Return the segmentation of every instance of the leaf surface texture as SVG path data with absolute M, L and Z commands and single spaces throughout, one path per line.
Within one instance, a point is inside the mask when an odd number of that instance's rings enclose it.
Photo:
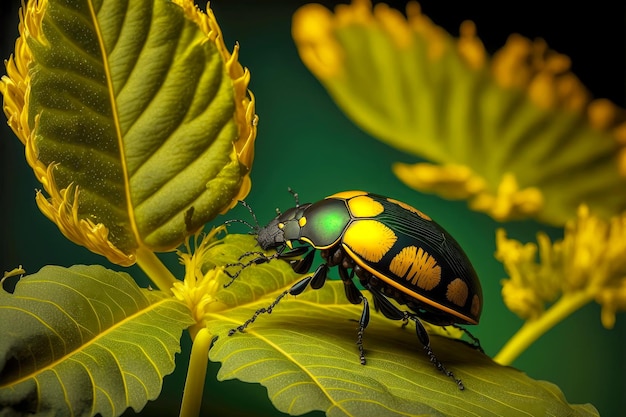
M 233 77 L 230 70 L 235 67 L 243 72 L 236 59 L 231 63 L 215 21 L 200 13 L 189 1 L 142 0 L 49 0 L 42 3 L 41 21 L 31 25 L 39 33 L 25 37 L 33 59 L 29 68 L 28 129 L 32 130 L 27 147 L 37 160 L 31 162 L 50 196 L 48 210 L 45 201 L 38 201 L 45 214 L 56 222 L 70 239 L 94 249 L 84 242 L 95 238 L 78 237 L 73 228 L 87 228 L 79 219 L 107 227 L 106 239 L 116 248 L 128 255 L 143 246 L 152 251 L 172 250 L 185 238 L 247 193 L 249 185 L 244 179 L 251 163 L 251 152 L 242 161 L 239 138 L 237 91 L 246 91 L 240 79 Z M 62 201 L 76 206 L 74 214 L 57 214 Z M 109 255 L 105 244 L 95 250 Z M 133 263 L 110 258 L 118 264 Z
M 273 261 L 268 265 L 257 265 L 247 268 L 232 285 L 218 293 L 218 298 L 229 301 L 226 309 L 209 313 L 206 317 L 206 325 L 218 338 L 210 352 L 209 359 L 223 363 L 217 377 L 222 380 L 234 378 L 264 385 L 273 404 L 282 412 L 299 415 L 315 410 L 323 410 L 329 416 L 396 416 L 419 415 L 452 416 L 516 416 L 545 415 L 598 416 L 597 411 L 590 405 L 569 405 L 558 388 L 550 383 L 534 380 L 514 368 L 499 366 L 488 357 L 462 341 L 431 333 L 431 344 L 434 352 L 447 368 L 463 381 L 466 389 L 461 392 L 452 380 L 433 367 L 418 340 L 412 323 L 405 328 L 373 311 L 363 339 L 367 362 L 365 366 L 360 365 L 356 343 L 358 323 L 362 309 L 362 305 L 352 305 L 346 300 L 343 282 L 329 281 L 319 290 L 308 289 L 297 297 L 287 296 L 269 314 L 263 314 L 243 332 L 228 336 L 228 331 L 249 319 L 259 308 L 266 307 L 283 291 L 289 288 L 299 276 L 289 275 L 287 262 Z M 225 257 L 218 262 L 232 262 L 228 255 L 254 250 L 254 239 L 228 236 L 223 247 L 215 246 L 212 251 Z M 471 330 L 480 337 L 479 330 Z M 240 246 L 239 252 L 231 249 Z
M 0 295 L 0 395 L 0 403 L 21 412 L 34 411 L 43 414 L 54 411 L 58 415 L 91 416 L 99 413 L 103 416 L 118 416 L 129 406 L 139 412 L 148 400 L 155 399 L 160 392 L 163 377 L 174 370 L 174 354 L 180 351 L 181 332 L 192 323 L 188 308 L 182 303 L 157 291 L 149 291 L 138 287 L 130 276 L 97 266 L 76 266 L 69 268 L 47 266 L 35 274 L 24 277 L 18 283 L 13 294 L 2 291 Z

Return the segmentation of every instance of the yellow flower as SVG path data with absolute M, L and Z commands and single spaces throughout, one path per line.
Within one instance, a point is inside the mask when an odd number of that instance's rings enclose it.
M 504 298 L 517 306 L 521 300 L 528 300 L 527 310 L 519 315 L 525 318 L 537 318 L 543 311 L 545 304 L 552 302 L 560 295 L 565 295 L 577 292 L 588 292 L 591 300 L 596 298 L 599 303 L 614 306 L 622 306 L 621 293 L 626 282 L 626 213 L 612 218 L 609 222 L 602 220 L 591 214 L 587 206 L 583 205 L 579 207 L 577 219 L 566 224 L 563 239 L 552 243 L 544 233 L 538 234 L 538 245 L 531 243 L 523 244 L 511 239 L 507 239 L 504 230 L 500 229 L 497 234 L 497 249 L 496 256 L 504 265 L 510 278 L 503 281 L 503 291 L 511 295 Z M 507 303 L 512 310 L 520 310 L 520 306 L 513 308 Z M 536 254 L 538 247 L 540 255 L 538 261 Z M 525 296 L 530 292 L 534 297 Z
M 214 245 L 219 243 L 216 238 L 217 234 L 225 230 L 225 225 L 214 229 L 210 233 L 204 236 L 199 241 L 200 235 L 195 235 L 193 249 L 189 241 L 185 242 L 186 252 L 178 251 L 180 262 L 185 266 L 185 276 L 183 281 L 176 281 L 173 286 L 172 291 L 175 297 L 187 304 L 196 322 L 200 325 L 203 321 L 205 315 L 212 311 L 224 309 L 224 305 L 214 296 L 223 286 L 223 282 L 217 279 L 222 275 L 221 269 L 216 268 L 210 269 L 206 272 L 202 272 L 202 266 L 207 253 Z
M 319 5 L 305 5 L 293 17 L 292 34 L 303 62 L 320 81 L 347 116 L 373 137 L 432 163 L 394 164 L 393 171 L 406 184 L 420 191 L 433 192 L 447 198 L 468 200 L 471 208 L 488 214 L 499 221 L 532 216 L 549 223 L 561 225 L 575 214 L 579 203 L 584 202 L 600 217 L 606 218 L 626 210 L 626 111 L 603 99 L 591 99 L 591 95 L 570 69 L 570 58 L 551 50 L 543 40 L 532 41 L 512 34 L 504 47 L 491 56 L 487 54 L 472 22 L 463 22 L 456 40 L 422 13 L 416 2 L 407 3 L 406 16 L 382 3 L 372 6 L 369 0 L 353 0 L 351 4 L 337 6 L 334 13 Z
M 613 286 L 600 290 L 596 298 L 597 302 L 602 305 L 601 320 L 604 327 L 610 329 L 614 327 L 616 318 L 615 315 L 617 311 L 626 311 L 626 275 Z
M 536 319 L 544 312 L 545 304 L 555 300 L 561 289 L 559 277 L 554 276 L 554 270 L 559 267 L 558 253 L 555 257 L 554 252 L 559 252 L 552 247 L 548 236 L 542 233 L 538 234 L 538 245 L 531 243 L 524 244 L 512 239 L 507 239 L 505 229 L 498 229 L 496 237 L 497 250 L 495 255 L 498 260 L 502 262 L 509 278 L 502 281 L 503 288 L 502 293 L 504 301 L 508 308 L 523 319 Z M 537 265 L 536 260 L 538 250 L 541 263 Z
M 506 237 L 504 230 L 498 230 L 496 258 L 502 262 L 509 277 L 503 281 L 503 298 L 508 308 L 527 322 L 495 358 L 501 363 L 508 364 L 535 339 L 576 310 L 594 300 L 602 306 L 601 322 L 607 328 L 613 328 L 617 311 L 626 311 L 626 212 L 612 217 L 609 221 L 603 220 L 592 214 L 586 205 L 580 205 L 576 218 L 566 222 L 563 239 L 553 242 L 543 233 L 538 234 L 538 244 L 530 243 L 524 244 Z

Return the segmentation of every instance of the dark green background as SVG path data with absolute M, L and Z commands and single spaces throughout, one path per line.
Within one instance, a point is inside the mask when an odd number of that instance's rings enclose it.
M 340 112 L 320 85 L 299 60 L 290 35 L 290 16 L 304 1 L 257 1 L 213 0 L 212 5 L 230 49 L 238 41 L 241 47 L 241 61 L 252 73 L 251 89 L 255 93 L 260 121 L 252 178 L 253 188 L 248 199 L 262 223 L 273 217 L 276 207 L 287 208 L 294 202 L 286 190 L 289 185 L 299 192 L 303 201 L 314 201 L 341 190 L 362 189 L 392 196 L 415 206 L 434 217 L 465 247 L 481 278 L 485 297 L 485 306 L 480 326 L 471 329 L 480 339 L 487 353 L 493 356 L 523 323 L 503 305 L 500 295 L 500 280 L 505 277 L 502 266 L 494 259 L 496 223 L 485 215 L 468 210 L 464 202 L 451 202 L 429 195 L 418 194 L 401 184 L 391 173 L 390 166 L 395 161 L 413 162 L 417 159 L 394 150 L 363 133 Z M 543 37 L 552 48 L 571 57 L 574 71 L 597 97 L 606 97 L 624 107 L 625 62 L 624 3 L 594 8 L 594 2 L 576 8 L 551 10 L 541 1 L 502 2 L 502 6 L 450 2 L 422 1 L 422 8 L 429 17 L 456 36 L 460 22 L 468 18 L 476 22 L 479 35 L 490 52 L 502 46 L 510 33 L 517 32 L 531 38 Z M 626 409 L 626 316 L 618 315 L 616 328 L 610 331 L 601 326 L 599 305 L 590 305 L 574 314 L 530 347 L 513 365 L 535 378 L 547 380 L 559 385 L 570 403 L 593 403 L 603 416 L 616 416 Z M 23 147 L 3 121 L 1 128 L 3 248 L 1 269 L 8 270 L 21 264 L 31 274 L 47 264 L 69 265 L 98 263 L 117 269 L 102 258 L 66 240 L 54 225 L 40 214 L 34 200 L 34 190 L 40 187 L 23 157 Z M 280 416 L 271 406 L 263 387 L 231 381 L 218 383 L 215 376 L 219 365 L 211 364 L 204 401 L 205 415 L 226 416 Z M 178 415 L 189 343 L 186 335 L 183 354 L 178 356 L 178 372 L 166 378 L 163 396 L 147 406 L 144 415 Z M 4 0 L 1 6 L 2 58 L 10 56 L 17 33 L 17 10 L 20 0 Z M 537 230 L 548 230 L 555 239 L 561 232 L 532 222 L 517 222 L 505 224 L 510 236 L 525 241 L 534 240 Z M 215 222 L 235 217 L 246 218 L 247 213 L 240 208 Z M 174 270 L 180 271 L 174 255 L 163 256 Z M 143 284 L 142 272 L 135 267 L 130 271 Z M 396 2 L 402 9 L 405 2 Z

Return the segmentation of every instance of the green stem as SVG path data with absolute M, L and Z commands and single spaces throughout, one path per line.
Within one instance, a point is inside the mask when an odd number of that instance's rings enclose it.
M 137 249 L 136 255 L 137 263 L 141 269 L 145 272 L 158 289 L 171 292 L 171 288 L 176 281 L 177 280 L 156 255 L 155 253 L 145 248 L 141 247 Z
M 564 295 L 556 302 L 541 316 L 537 319 L 532 321 L 527 321 L 509 341 L 505 345 L 494 358 L 496 362 L 502 365 L 509 365 L 534 342 L 541 336 L 572 313 L 588 303 L 594 299 L 594 291 L 586 290 Z
M 198 331 L 193 341 L 190 359 L 179 417 L 196 417 L 200 415 L 201 403 L 205 382 L 208 363 L 208 352 L 211 344 L 212 338 L 207 329 L 203 328 Z

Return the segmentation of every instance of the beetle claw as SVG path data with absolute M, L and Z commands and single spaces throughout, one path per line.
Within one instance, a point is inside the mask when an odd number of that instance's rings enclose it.
M 439 361 L 431 349 L 430 345 L 424 345 L 424 349 L 431 363 L 441 372 L 455 381 L 460 391 L 465 389 L 463 382 L 460 379 L 456 378 L 452 371 L 447 370 L 443 364 Z
M 364 352 L 363 341 L 364 328 L 360 327 L 358 332 L 356 345 L 357 344 L 359 351 L 359 356 L 361 366 L 366 364 L 366 360 Z
M 481 352 L 481 353 L 485 353 L 480 343 L 480 340 L 476 337 L 468 330 L 463 327 L 460 326 L 452 323 L 452 327 L 456 328 L 462 331 L 471 339 L 472 343 L 469 343 L 473 348 Z

